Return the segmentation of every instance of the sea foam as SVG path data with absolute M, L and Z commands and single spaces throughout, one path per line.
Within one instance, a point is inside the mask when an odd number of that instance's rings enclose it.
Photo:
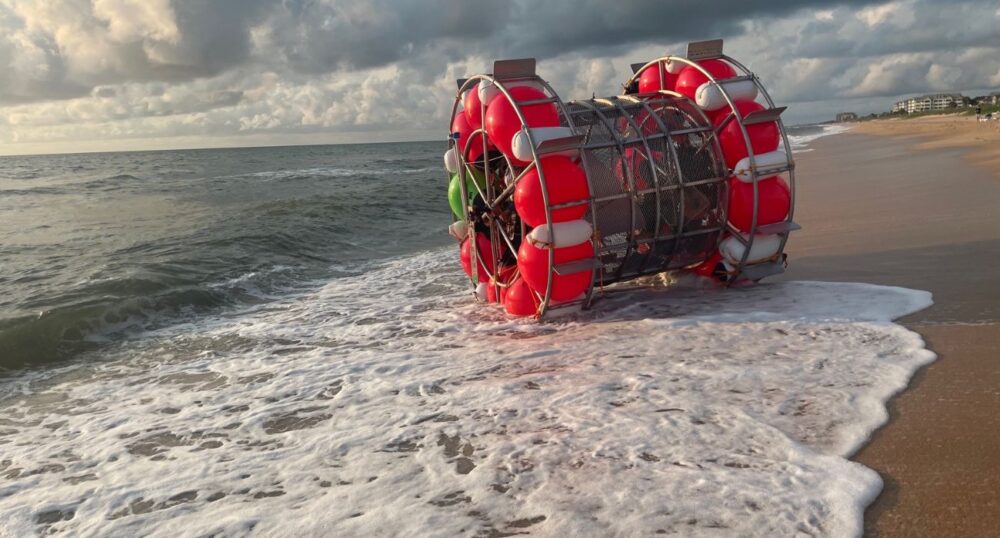
M 843 133 L 850 130 L 851 126 L 840 123 L 835 124 L 810 125 L 802 126 L 794 126 L 790 128 L 788 136 L 790 144 L 794 153 L 801 153 L 814 151 L 808 147 L 808 143 L 820 138 Z
M 0 477 L 0 527 L 15 537 L 45 531 L 124 536 L 483 535 L 506 533 L 595 536 L 677 533 L 690 536 L 796 535 L 852 536 L 860 534 L 863 509 L 882 488 L 877 473 L 847 459 L 887 417 L 884 402 L 907 383 L 916 368 L 934 359 L 918 335 L 890 321 L 931 304 L 929 293 L 863 284 L 786 282 L 723 291 L 682 285 L 611 293 L 592 310 L 548 323 L 508 319 L 495 308 L 472 303 L 450 248 L 386 262 L 361 275 L 336 279 L 317 291 L 235 314 L 161 330 L 70 366 L 40 370 L 0 382 Z

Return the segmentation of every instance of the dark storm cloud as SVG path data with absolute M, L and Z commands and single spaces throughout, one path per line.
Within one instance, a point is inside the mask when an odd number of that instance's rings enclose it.
M 323 3 L 306 0 L 296 0 L 284 3 L 270 14 L 272 41 L 281 57 L 295 70 L 312 73 L 343 69 L 360 69 L 380 66 L 409 57 L 414 57 L 443 44 L 488 39 L 510 22 L 506 3 L 493 0 L 405 0 L 401 1 L 379 0 L 363 0 Z
M 456 78 L 485 70 L 495 58 L 538 57 L 540 71 L 565 98 L 616 91 L 631 62 L 682 51 L 686 41 L 724 37 L 727 51 L 748 64 L 783 103 L 816 103 L 849 99 L 850 104 L 907 93 L 1000 87 L 1000 7 L 995 0 L 658 0 L 46 0 L 0 0 L 0 127 L 0 141 L 88 138 L 336 131 L 363 132 L 374 128 L 424 130 L 443 121 Z M 790 111 L 829 107 L 825 104 L 798 107 Z
M 9 103 L 74 97 L 88 94 L 94 86 L 125 82 L 182 81 L 211 76 L 248 63 L 260 63 L 274 69 L 308 73 L 371 68 L 413 58 L 441 62 L 474 53 L 549 57 L 573 51 L 622 46 L 658 40 L 674 41 L 740 33 L 740 22 L 746 18 L 828 6 L 872 4 L 875 0 L 822 1 L 818 0 L 639 1 L 627 2 L 607 0 L 570 1 L 424 0 L 269 1 L 265 0 L 174 0 L 160 3 L 157 19 L 132 34 L 114 37 L 115 16 L 130 17 L 124 8 L 143 3 L 139 0 L 94 1 L 68 0 L 46 3 L 54 9 L 44 10 L 11 0 L 11 4 L 0 3 L 0 27 L 20 32 L 0 39 L 0 67 L 6 66 L 8 76 L 0 80 L 0 102 Z M 89 42 L 69 43 L 60 40 L 69 32 L 91 35 Z M 175 26 L 176 34 L 156 32 L 155 21 Z M 91 57 L 73 53 L 74 49 L 95 49 Z M 254 31 L 260 42 L 254 57 Z M 39 69 L 27 69 L 23 63 L 37 64 Z M 60 10 L 73 20 L 60 20 Z
M 576 50 L 650 42 L 674 42 L 705 39 L 715 36 L 733 36 L 742 33 L 742 21 L 752 17 L 785 16 L 803 10 L 825 9 L 836 6 L 861 6 L 881 3 L 885 0 L 845 0 L 841 1 L 819 0 L 687 0 L 664 1 L 650 0 L 629 1 L 615 0 L 564 0 L 540 2 L 521 0 L 517 4 L 517 24 L 508 29 L 505 36 L 516 52 L 540 56 L 553 56 Z

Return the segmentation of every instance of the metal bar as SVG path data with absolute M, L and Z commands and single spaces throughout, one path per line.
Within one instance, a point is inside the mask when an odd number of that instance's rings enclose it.
M 749 240 L 745 236 L 746 234 L 733 226 L 731 223 L 727 222 L 726 227 L 731 233 L 731 237 L 736 238 L 745 248 L 749 248 Z
M 583 309 L 587 308 L 586 304 L 587 302 L 586 298 L 582 299 L 577 299 L 565 302 L 556 303 L 550 306 L 549 310 L 558 310 L 573 307 L 579 305 L 584 305 Z
M 782 221 L 759 227 L 757 231 L 761 235 L 784 234 L 799 230 L 803 227 L 792 221 Z
M 794 167 L 795 164 L 789 163 L 770 166 L 765 166 L 757 169 L 757 175 L 763 177 L 772 176 L 791 171 Z
M 674 61 L 689 67 L 693 67 L 707 77 L 709 81 L 714 81 L 714 77 L 701 66 L 691 59 L 677 56 L 666 56 L 655 61 L 660 61 L 669 62 Z M 729 186 L 727 181 L 722 182 L 721 194 L 719 198 L 722 213 L 719 218 L 722 222 L 726 221 L 728 214 L 728 194 Z M 722 126 L 716 128 L 709 128 L 704 130 L 713 130 L 713 135 L 710 141 L 717 155 L 722 155 L 721 147 L 717 135 Z M 660 95 L 675 97 L 690 103 L 690 100 L 676 92 L 666 91 L 660 91 Z M 711 125 L 703 111 L 693 103 L 691 103 L 692 108 L 698 111 L 701 121 L 696 123 L 705 123 Z M 727 230 L 724 226 L 719 229 L 719 235 L 716 241 L 716 245 L 720 243 Z M 735 110 L 733 102 L 727 93 L 723 91 L 723 96 L 727 99 L 727 103 L 731 110 Z M 713 163 L 716 167 L 717 171 L 721 171 L 724 174 L 729 171 L 725 169 L 719 169 L 719 164 L 713 160 Z M 759 80 L 758 82 L 754 76 L 754 84 L 760 89 Z M 686 134 L 686 130 L 670 134 Z M 744 72 L 752 76 L 744 67 Z M 679 168 L 679 162 L 676 158 L 676 154 L 674 155 Z M 726 121 L 731 119 L 733 115 L 732 113 Z M 654 62 L 650 62 L 646 65 L 650 65 Z M 670 149 L 674 150 L 672 144 Z M 635 74 L 630 81 L 634 79 Z M 728 57 L 722 57 L 728 59 Z
M 648 141 L 644 136 L 641 129 L 634 121 L 631 113 L 621 106 L 618 100 L 613 100 L 614 105 L 626 120 L 626 121 L 636 132 L 642 141 L 653 177 L 653 182 L 654 186 L 652 190 L 655 194 L 656 214 L 653 226 L 654 239 L 658 236 L 660 227 L 660 192 L 659 188 L 660 183 L 657 168 L 654 164 L 656 160 Z M 643 258 L 640 262 L 638 270 L 642 269 L 648 261 L 654 249 L 651 249 L 645 253 Z M 663 65 L 659 62 L 660 87 L 663 87 Z M 633 190 L 636 201 L 638 203 L 639 192 Z M 632 164 L 623 161 L 623 166 Z M 645 220 L 645 213 L 642 218 Z
M 674 239 L 673 244 L 664 266 L 669 266 L 679 248 L 684 226 L 685 175 L 678 156 L 676 147 L 672 140 L 668 140 L 667 145 L 677 173 L 677 183 L 676 187 L 680 192 L 680 203 L 677 215 L 677 222 L 680 224 L 678 230 L 673 231 Z M 657 113 L 651 111 L 651 116 L 663 132 L 673 136 L 675 135 L 667 124 L 665 124 Z
M 700 65 L 690 61 L 689 66 L 698 70 L 711 82 L 716 86 L 730 108 L 732 116 L 731 121 L 736 121 L 744 141 L 750 164 L 751 179 L 753 183 L 753 208 L 748 243 L 741 259 L 737 266 L 735 275 L 730 283 L 738 280 L 743 268 L 746 264 L 752 247 L 757 225 L 759 200 L 758 177 L 756 170 L 756 164 L 752 146 L 747 129 L 742 120 L 734 100 L 724 86 L 709 72 Z M 729 59 L 721 54 L 721 39 L 718 44 L 718 55 L 713 57 Z M 754 78 L 754 84 L 760 88 L 759 82 Z M 744 72 L 749 75 L 749 71 L 744 68 Z M 704 59 L 703 56 L 696 59 Z M 711 48 L 706 45 L 705 49 Z
M 777 274 L 783 273 L 785 269 L 785 265 L 783 261 L 779 262 L 768 262 L 748 265 L 742 272 L 742 275 L 746 278 L 753 281 L 759 280 L 759 279 Z
M 693 42 L 689 43 L 687 49 L 687 58 L 693 61 L 708 59 L 719 58 L 723 55 L 723 39 L 714 39 L 712 40 Z
M 685 232 L 681 234 L 670 234 L 659 238 L 658 240 L 663 241 L 690 237 L 712 233 L 715 233 L 726 227 L 717 226 L 691 231 Z M 598 252 L 604 253 L 615 252 L 620 245 L 616 245 L 612 246 L 604 247 Z M 636 243 L 650 243 L 656 241 L 656 239 L 650 238 L 637 240 Z
M 727 179 L 718 175 L 717 177 L 685 183 L 684 185 L 669 185 L 661 188 L 660 191 L 664 191 L 677 190 L 686 187 L 698 186 L 708 184 L 719 183 Z M 639 191 L 639 193 L 647 193 L 652 192 L 653 189 L 649 189 L 644 191 Z
M 520 101 L 516 104 L 523 107 L 542 104 L 553 103 L 559 98 L 557 97 L 552 97 L 548 98 L 536 99 L 530 100 Z
M 572 150 L 578 150 L 583 142 L 584 138 L 582 135 L 573 135 L 573 136 L 551 139 L 541 142 L 537 150 L 540 155 L 544 155 L 561 151 Z
M 588 108 L 593 111 L 597 118 L 605 127 L 609 133 L 614 133 L 615 130 L 607 118 L 596 104 L 592 101 L 577 101 L 578 105 Z M 635 228 L 635 205 L 633 202 L 629 207 L 631 222 L 631 228 L 629 232 L 630 241 L 625 254 L 626 260 L 631 250 L 631 246 Z M 635 185 L 634 178 L 631 171 L 628 167 L 624 167 L 630 192 L 635 192 Z M 619 141 L 616 145 L 618 149 L 620 157 L 624 162 L 625 156 L 623 144 Z M 623 263 L 614 279 L 618 279 L 621 271 L 624 267 Z
M 777 108 L 773 108 L 755 111 L 749 113 L 743 117 L 743 123 L 748 126 L 778 120 L 780 116 L 788 107 L 779 107 Z
M 653 140 L 675 136 L 679 136 L 696 133 L 705 133 L 713 131 L 715 127 L 709 126 L 704 127 L 700 127 L 680 130 L 668 133 L 660 133 L 648 136 L 645 140 Z M 594 143 L 582 145 L 580 149 L 603 149 L 609 147 L 613 147 L 624 144 L 634 144 L 642 141 L 642 138 L 628 138 L 611 142 Z
M 630 193 L 625 192 L 619 194 L 609 195 L 602 197 L 593 199 L 598 203 L 603 202 L 611 201 L 630 197 Z
M 463 219 L 470 224 L 468 205 L 468 195 L 465 183 L 465 159 L 460 149 L 457 156 L 459 166 L 458 177 L 462 199 Z M 450 131 L 451 127 L 454 123 L 456 112 L 460 113 L 464 113 L 464 109 L 461 97 L 464 86 L 468 84 L 467 80 L 459 89 L 457 93 L 453 104 L 451 117 L 449 120 L 449 147 L 453 146 L 457 148 L 458 144 L 457 139 L 452 138 Z M 474 226 L 467 226 L 467 234 L 466 241 L 472 241 L 470 248 L 474 248 Z M 477 274 L 473 268 L 472 274 L 468 275 L 473 288 L 473 294 L 475 297 L 476 276 Z
M 588 189 L 588 193 L 591 201 L 590 208 L 591 224 L 596 223 L 596 210 L 593 198 L 594 189 L 591 180 L 590 168 L 588 162 L 588 155 L 584 152 L 580 150 L 580 159 Z M 561 99 L 555 103 L 572 132 L 577 132 L 577 128 L 573 121 L 573 116 Z M 589 308 L 592 302 L 594 285 L 598 277 L 598 269 L 595 269 L 591 276 L 585 295 L 585 308 Z M 546 90 L 553 95 L 558 95 L 545 80 L 540 80 Z M 591 236 L 591 243 L 593 251 L 596 252 L 598 241 L 596 233 Z M 580 143 L 587 138 L 582 133 Z
M 494 62 L 492 78 L 496 81 L 508 81 L 515 78 L 528 78 L 536 76 L 536 60 L 533 58 L 525 58 L 521 59 L 517 59 L 499 60 Z
M 590 209 L 591 224 L 596 226 L 596 203 L 594 199 L 594 188 L 592 184 L 588 152 L 580 150 L 580 156 L 581 164 L 584 170 L 591 202 Z M 603 271 L 603 267 L 594 268 L 585 296 L 585 304 L 584 308 L 588 308 L 592 305 L 594 286 L 598 279 L 599 275 L 599 271 Z M 579 130 L 573 121 L 573 115 L 561 100 L 557 104 L 570 129 L 575 132 Z M 598 246 L 598 234 L 594 233 L 591 238 L 592 250 L 596 253 Z M 587 135 L 580 134 L 584 141 L 589 136 L 591 131 L 588 128 Z M 546 88 L 554 94 L 556 93 L 543 81 Z
M 790 206 L 786 221 L 791 222 L 793 221 L 795 210 L 796 181 L 794 167 L 794 160 L 791 145 L 782 119 L 779 117 L 776 121 L 782 141 L 785 152 L 788 157 L 790 166 L 788 170 L 788 183 L 790 191 Z M 754 83 L 758 89 L 758 93 L 762 96 L 770 108 L 776 108 L 775 103 L 765 88 L 755 76 Z M 738 61 L 728 56 L 724 56 L 725 60 L 743 72 L 752 74 L 748 68 Z M 788 233 L 781 236 L 778 252 L 779 255 L 784 255 L 784 249 L 787 243 Z
M 551 209 L 561 209 L 570 207 L 574 207 L 582 205 L 589 203 L 589 199 L 584 199 L 582 200 L 574 201 L 553 205 Z
M 504 201 L 515 191 L 517 183 L 531 170 L 535 169 L 535 163 L 531 162 L 517 176 L 513 178 L 508 186 L 497 197 L 489 207 L 492 209 L 498 204 Z
M 540 158 L 536 149 L 536 145 L 526 118 L 521 108 L 505 86 L 499 80 L 494 79 L 493 84 L 509 101 L 519 120 L 528 139 L 529 147 L 532 154 L 532 160 L 535 164 L 540 184 L 547 224 L 553 224 L 552 213 L 550 205 L 548 189 L 543 167 L 540 166 Z M 554 245 L 550 244 L 548 248 L 548 276 L 545 293 L 540 302 L 537 313 L 539 317 L 543 316 L 550 301 L 553 283 Z M 505 65 L 497 65 L 504 62 L 494 62 L 494 74 L 499 69 L 506 69 L 508 73 L 517 72 L 517 76 L 525 76 L 523 71 L 518 72 L 517 69 L 526 69 L 527 62 L 520 64 L 512 63 Z M 534 59 L 531 59 L 530 64 L 531 71 L 530 75 L 534 76 Z
M 511 252 L 516 255 L 516 250 L 512 241 L 508 237 L 506 233 L 502 227 L 498 227 L 499 234 L 501 235 L 505 242 L 508 246 Z M 499 276 L 499 267 L 497 270 L 497 276 Z M 497 261 L 498 266 L 500 261 Z
M 560 264 L 555 266 L 553 271 L 558 275 L 568 275 L 594 269 L 594 268 L 603 264 L 592 258 Z

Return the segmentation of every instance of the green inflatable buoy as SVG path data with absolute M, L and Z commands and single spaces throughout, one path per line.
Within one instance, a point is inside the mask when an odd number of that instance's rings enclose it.
M 448 190 L 448 198 L 451 209 L 457 217 L 463 218 L 463 208 L 460 183 L 458 173 L 452 175 Z M 482 172 L 477 170 L 472 174 L 466 172 L 466 188 L 470 204 L 477 197 L 479 192 L 476 188 L 477 183 L 481 189 L 485 190 L 485 180 Z

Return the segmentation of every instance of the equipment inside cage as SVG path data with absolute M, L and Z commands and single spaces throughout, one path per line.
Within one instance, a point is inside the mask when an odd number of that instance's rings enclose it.
M 460 242 L 460 259 L 479 300 L 501 303 L 512 315 L 541 317 L 556 309 L 591 306 L 597 291 L 611 284 L 670 270 L 688 270 L 726 285 L 759 279 L 784 271 L 786 259 L 784 249 L 789 233 L 799 227 L 792 221 L 794 205 L 794 163 L 780 113 L 754 73 L 722 52 L 722 39 L 688 44 L 687 57 L 667 56 L 632 66 L 633 74 L 623 85 L 623 95 L 565 102 L 535 72 L 535 59 L 496 61 L 492 72 L 459 80 L 450 126 L 449 147 L 444 158 L 449 175 L 448 197 L 455 219 L 448 231 Z

